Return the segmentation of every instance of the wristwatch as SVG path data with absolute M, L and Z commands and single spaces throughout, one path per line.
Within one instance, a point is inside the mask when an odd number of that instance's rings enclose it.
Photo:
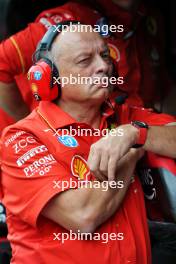
M 139 133 L 139 134 L 136 144 L 131 147 L 136 148 L 142 147 L 145 143 L 147 138 L 147 132 L 149 127 L 147 123 L 139 121 L 132 121 L 131 124 L 138 129 Z

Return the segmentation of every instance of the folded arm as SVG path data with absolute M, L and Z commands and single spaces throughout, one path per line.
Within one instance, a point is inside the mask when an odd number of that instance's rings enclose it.
M 42 215 L 50 219 L 69 230 L 70 229 L 76 231 L 79 229 L 82 232 L 94 232 L 94 230 L 112 216 L 120 206 L 124 198 L 130 184 L 131 178 L 133 174 L 137 160 L 139 159 L 139 155 L 138 151 L 130 151 L 119 163 L 117 176 L 119 181 L 123 181 L 125 187 L 117 189 L 108 188 L 108 191 L 103 190 L 103 186 L 101 182 L 101 188 L 82 188 L 74 190 L 71 189 L 67 191 L 63 192 L 55 197 L 50 201 L 46 205 L 42 212 Z

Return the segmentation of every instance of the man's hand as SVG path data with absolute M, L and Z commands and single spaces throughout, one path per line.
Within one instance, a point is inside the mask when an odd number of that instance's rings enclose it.
M 129 172 L 133 168 L 134 171 L 137 163 L 139 159 L 141 159 L 145 152 L 142 148 L 137 149 L 133 148 L 130 148 L 130 149 L 118 162 L 116 169 L 117 173 L 116 174 L 116 180 L 119 180 L 119 175 L 122 174 L 124 174 L 129 168 Z M 129 177 L 128 174 L 127 177 Z
M 118 162 L 129 150 L 136 142 L 138 135 L 138 129 L 133 126 L 129 124 L 125 125 L 123 125 L 118 127 L 117 129 L 123 129 L 123 135 L 119 136 L 117 132 L 116 135 L 111 135 L 111 134 L 106 137 L 101 139 L 91 146 L 89 155 L 88 160 L 88 165 L 91 171 L 97 178 L 101 180 L 103 179 L 105 175 L 108 175 L 108 180 L 115 180 L 116 171 L 118 163 Z

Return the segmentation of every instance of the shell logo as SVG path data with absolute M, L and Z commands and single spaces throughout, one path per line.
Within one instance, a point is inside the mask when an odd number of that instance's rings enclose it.
M 81 180 L 87 180 L 87 178 L 90 173 L 90 171 L 86 161 L 80 156 L 79 155 L 75 155 L 72 159 L 71 164 L 71 170 L 73 175 Z
M 111 58 L 115 60 L 117 62 L 121 61 L 120 60 L 120 52 L 116 46 L 110 43 L 108 43 L 109 51 L 110 49 L 110 54 Z

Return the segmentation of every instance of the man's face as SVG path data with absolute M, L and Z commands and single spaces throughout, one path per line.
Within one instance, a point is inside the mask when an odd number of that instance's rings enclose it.
M 61 36 L 62 40 L 62 43 L 58 43 L 62 52 L 57 61 L 57 66 L 59 69 L 60 78 L 65 77 L 69 78 L 72 76 L 77 78 L 77 84 L 72 84 L 70 83 L 66 84 L 62 87 L 61 98 L 62 100 L 67 101 L 72 100 L 70 101 L 84 102 L 89 101 L 94 102 L 100 104 L 107 98 L 110 92 L 110 86 L 105 86 L 101 81 L 103 77 L 109 78 L 112 73 L 112 62 L 109 54 L 109 50 L 107 46 L 104 42 L 102 38 L 96 33 L 92 32 L 80 32 L 82 33 L 74 32 L 68 32 L 63 36 Z M 90 83 L 90 77 L 92 81 L 99 80 L 99 82 Z M 82 77 L 87 77 L 86 81 L 81 80 Z M 61 44 L 66 43 L 63 45 Z

